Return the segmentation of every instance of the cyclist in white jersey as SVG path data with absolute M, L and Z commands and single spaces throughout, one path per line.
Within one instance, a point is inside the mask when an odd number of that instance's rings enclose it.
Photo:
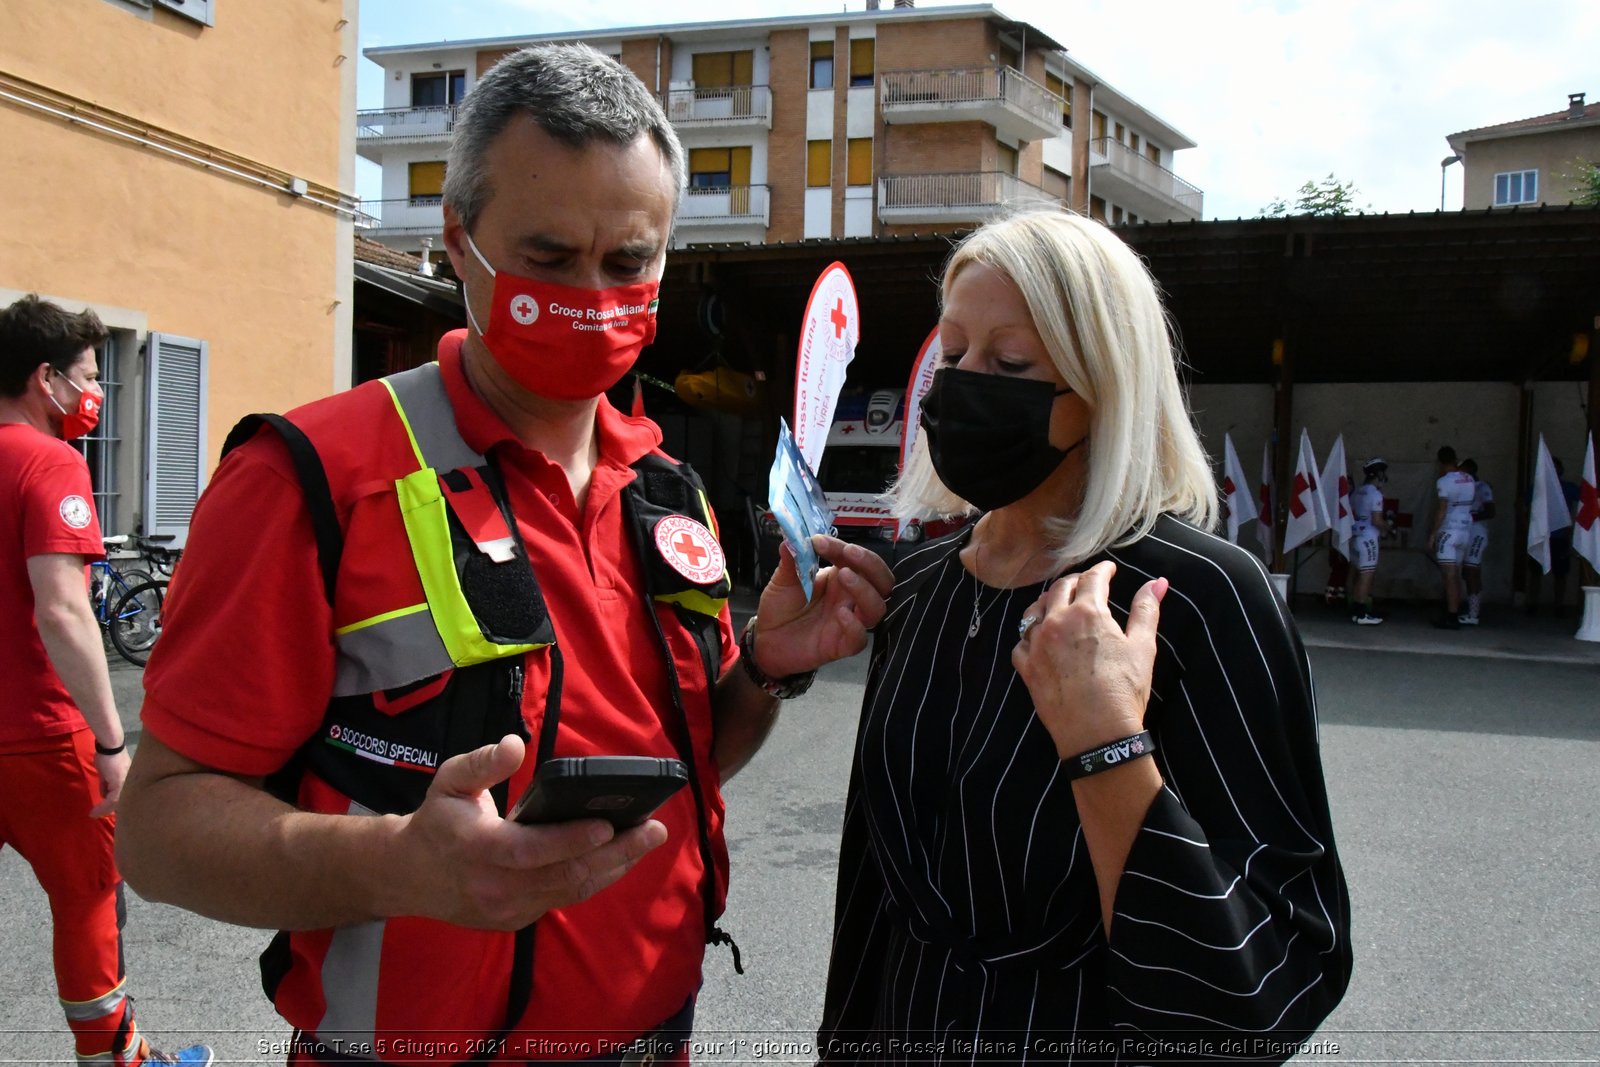
M 1465 555 L 1472 519 L 1471 511 L 1475 492 L 1475 479 L 1459 468 L 1456 453 L 1451 446 L 1442 446 L 1437 453 L 1439 476 L 1436 482 L 1437 506 L 1428 544 L 1442 572 L 1444 583 L 1444 612 L 1434 621 L 1437 627 L 1458 630 L 1461 605 L 1460 568 Z
M 1487 522 L 1495 516 L 1494 494 L 1489 484 L 1478 477 L 1478 466 L 1472 458 L 1461 461 L 1460 469 L 1475 478 L 1475 493 L 1471 511 L 1472 517 L 1463 563 L 1463 578 L 1467 594 L 1467 610 L 1457 620 L 1464 625 L 1478 625 L 1480 621 L 1482 583 L 1481 566 L 1488 542 Z
M 1390 533 L 1390 526 L 1384 511 L 1383 485 L 1387 483 L 1387 462 L 1380 457 L 1373 457 L 1362 465 L 1364 483 L 1352 493 L 1350 500 L 1353 521 L 1352 542 L 1352 556 L 1358 572 L 1354 587 L 1352 622 L 1358 625 L 1376 625 L 1384 621 L 1374 611 L 1371 594 L 1379 555 L 1379 540 Z

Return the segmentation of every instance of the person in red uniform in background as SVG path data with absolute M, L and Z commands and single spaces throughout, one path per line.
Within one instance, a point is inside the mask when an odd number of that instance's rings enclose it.
M 297 1030 L 290 1063 L 620 1060 L 620 1046 L 646 1038 L 659 1062 L 683 1062 L 706 941 L 717 942 L 727 859 L 719 785 L 751 759 L 775 721 L 780 697 L 799 695 L 818 666 L 863 650 L 893 582 L 887 564 L 867 550 L 820 535 L 814 545 L 825 560 L 809 602 L 789 555 L 763 592 L 754 624 L 736 640 L 726 605 L 726 576 L 703 494 L 660 449 L 656 425 L 618 412 L 604 397 L 654 333 L 655 298 L 685 177 L 684 153 L 657 100 L 622 65 L 584 46 L 533 48 L 508 56 L 477 82 L 455 122 L 444 194 L 444 241 L 463 286 L 471 329 L 444 337 L 437 362 L 306 406 L 227 453 L 199 505 L 146 677 L 143 741 L 125 790 L 119 856 L 140 893 L 229 922 L 287 930 L 288 949 L 262 968 L 278 1010 Z M 475 513 L 488 533 L 455 554 L 462 585 L 525 552 L 555 636 L 515 661 L 516 726 L 458 754 L 398 735 L 414 716 L 432 716 L 466 675 L 503 662 L 406 667 L 443 641 L 454 601 L 432 585 L 395 481 L 417 474 L 427 495 L 447 487 L 453 521 L 480 529 L 455 496 L 500 481 L 510 530 L 490 506 Z M 597 819 L 528 827 L 502 817 L 528 782 L 554 716 L 553 756 L 680 755 L 691 780 L 645 824 L 618 832 Z M 313 764 L 287 803 L 267 780 L 303 751 Z M 300 477 L 294 433 L 312 445 L 328 484 Z M 417 790 L 414 804 L 366 792 L 380 776 Z M 335 567 L 324 547 L 330 519 L 344 539 Z M 637 521 L 664 495 L 678 501 L 649 526 Z M 531 600 L 519 595 L 489 607 L 512 615 Z M 532 928 L 531 966 L 516 947 Z
M 0 846 L 9 845 L 28 861 L 49 899 L 53 928 L 53 959 L 59 997 L 74 1037 L 79 1062 L 130 1065 L 145 1063 L 211 1064 L 211 1049 L 198 1045 L 171 1055 L 153 1051 L 137 1030 L 122 959 L 123 886 L 113 855 L 114 815 L 129 765 L 124 732 L 116 709 L 100 633 L 86 593 L 87 563 L 104 556 L 87 463 L 68 442 L 94 430 L 102 401 L 95 347 L 109 336 L 92 311 L 72 314 L 31 294 L 0 310 L 0 627 L 0 677 L 6 680 L 0 703 Z

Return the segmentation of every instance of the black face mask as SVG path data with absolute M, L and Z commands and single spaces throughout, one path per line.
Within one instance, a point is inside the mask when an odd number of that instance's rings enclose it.
M 986 512 L 1012 504 L 1035 490 L 1085 438 L 1063 451 L 1048 442 L 1054 398 L 1073 392 L 1069 387 L 1056 392 L 1048 382 L 949 368 L 939 370 L 922 404 L 919 421 L 928 438 L 931 461 L 941 481 L 954 493 Z

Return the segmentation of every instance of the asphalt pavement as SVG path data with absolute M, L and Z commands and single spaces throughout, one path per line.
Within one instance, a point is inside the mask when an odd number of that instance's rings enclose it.
M 1600 859 L 1600 647 L 1572 640 L 1577 620 L 1490 613 L 1477 630 L 1435 631 L 1420 610 L 1396 612 L 1382 627 L 1358 628 L 1323 606 L 1303 599 L 1296 613 L 1313 661 L 1331 806 L 1352 896 L 1355 972 L 1350 991 L 1299 1062 L 1600 1063 Z M 766 748 L 726 789 L 734 882 L 723 926 L 739 941 L 747 974 L 736 976 L 726 948 L 709 949 L 697 1024 L 697 1063 L 809 1062 L 830 941 L 837 841 L 865 657 L 827 668 L 809 696 L 788 706 Z M 226 926 L 130 895 L 125 951 L 142 1027 L 164 1046 L 210 1040 L 223 1063 L 280 1063 L 288 1032 L 261 994 L 255 959 L 268 934 Z M 10 962 L 0 972 L 0 1063 L 65 1063 L 72 1057 L 50 976 L 48 908 L 27 867 L 9 850 L 0 853 L 0 933 Z M 125 719 L 136 716 L 140 671 L 118 666 L 112 673 Z

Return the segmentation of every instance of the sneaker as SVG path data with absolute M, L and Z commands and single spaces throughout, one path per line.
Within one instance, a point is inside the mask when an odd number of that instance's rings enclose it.
M 1456 630 L 1460 629 L 1460 621 L 1458 617 L 1446 613 L 1442 613 L 1434 619 L 1433 625 L 1437 628 L 1452 630 Z
M 1385 620 L 1373 614 L 1364 612 L 1352 616 L 1352 622 L 1357 625 L 1367 626 L 1380 624 Z
M 147 1047 L 146 1064 L 161 1065 L 178 1065 L 178 1067 L 210 1067 L 215 1061 L 215 1054 L 208 1045 L 198 1044 L 181 1049 L 174 1053 L 165 1053 Z
M 1476 626 L 1480 624 L 1480 620 L 1478 616 L 1469 613 L 1458 616 L 1458 622 L 1462 625 Z

